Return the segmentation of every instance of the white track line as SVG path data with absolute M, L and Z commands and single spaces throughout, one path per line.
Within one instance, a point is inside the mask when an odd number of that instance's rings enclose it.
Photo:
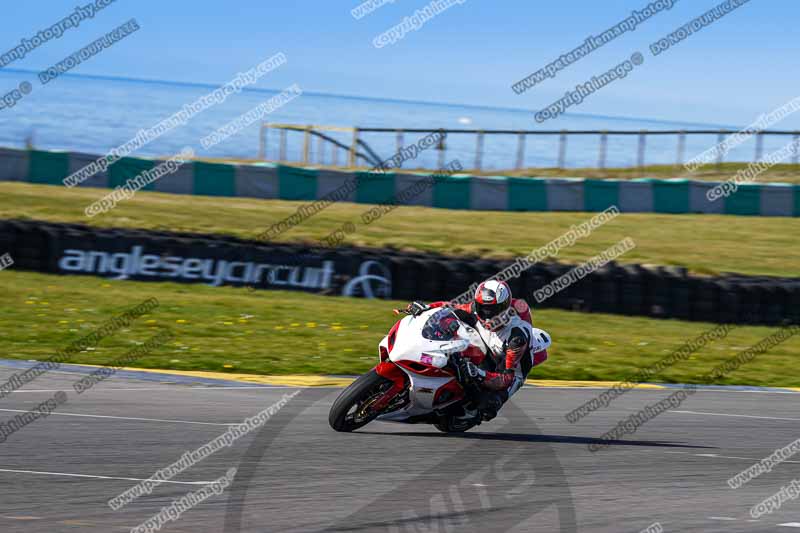
M 760 461 L 761 459 L 757 458 L 734 456 L 728 456 L 711 453 L 696 453 L 677 451 L 666 451 L 663 453 L 670 454 L 677 454 L 694 456 L 699 457 L 715 458 L 726 459 L 743 460 L 754 461 Z M 787 463 L 800 464 L 800 461 L 783 460 L 782 463 Z
M 709 453 L 704 454 L 690 454 L 700 457 L 708 457 L 728 459 L 746 460 L 755 461 L 759 461 L 762 459 L 745 457 L 733 456 L 726 456 L 717 454 Z M 789 463 L 800 464 L 800 461 L 783 460 L 782 463 Z
M 684 414 L 705 415 L 712 416 L 735 417 L 749 418 L 760 419 L 777 420 L 794 421 L 800 421 L 800 418 L 791 418 L 777 417 L 759 416 L 751 415 L 733 414 L 719 413 L 703 412 L 679 410 L 670 410 L 666 412 Z
M 241 424 L 241 422 L 235 423 L 213 423 L 193 421 L 157 419 L 130 417 L 123 417 L 103 415 L 95 415 L 71 413 L 63 413 L 53 412 L 48 416 L 65 416 L 109 419 L 156 422 L 171 423 L 193 424 L 198 425 L 225 426 L 229 426 Z M 0 411 L 26 413 L 26 410 L 8 409 L 0 409 Z
M 786 394 L 795 395 L 800 394 L 800 391 L 782 390 L 741 390 L 718 388 L 699 388 L 694 392 L 699 393 L 701 392 L 712 393 L 720 392 L 725 393 L 766 394 Z M 581 391 L 580 390 L 592 391 L 597 390 L 607 390 L 612 387 L 606 386 L 582 386 L 578 387 L 562 386 L 538 386 L 534 384 L 526 384 L 519 390 L 537 390 L 539 391 L 548 389 Z M 653 388 L 633 388 L 626 392 L 651 393 L 660 393 L 666 391 L 674 391 L 683 387 L 678 386 L 673 387 Z
M 136 478 L 92 475 L 79 474 L 56 472 L 49 472 L 26 470 L 4 469 L 0 469 L 0 472 L 18 473 L 40 475 L 46 475 L 68 477 L 74 477 L 96 479 L 115 480 L 138 481 L 147 481 L 147 479 Z M 190 482 L 166 480 L 150 480 L 157 483 L 165 483 L 189 485 L 205 485 L 213 483 L 215 481 L 200 481 Z

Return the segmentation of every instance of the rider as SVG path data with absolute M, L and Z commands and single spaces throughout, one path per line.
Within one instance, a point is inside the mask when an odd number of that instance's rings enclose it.
M 486 360 L 479 366 L 470 361 L 466 361 L 466 370 L 474 380 L 480 384 L 483 393 L 479 401 L 479 409 L 484 420 L 492 420 L 500 408 L 522 385 L 532 367 L 544 362 L 548 356 L 546 350 L 531 354 L 533 330 L 530 309 L 524 300 L 512 298 L 510 287 L 505 281 L 488 280 L 478 286 L 470 303 L 452 306 L 460 320 L 478 331 L 491 353 L 491 361 Z M 449 302 L 439 301 L 427 306 L 421 302 L 411 302 L 406 310 L 415 316 L 427 309 L 449 305 Z

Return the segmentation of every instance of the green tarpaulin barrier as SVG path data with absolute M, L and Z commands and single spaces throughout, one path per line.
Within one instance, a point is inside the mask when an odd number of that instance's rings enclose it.
M 194 162 L 194 194 L 200 195 L 217 196 L 225 196 L 232 197 L 236 196 L 235 183 L 235 168 L 233 165 L 199 162 Z
M 508 205 L 510 210 L 519 211 L 547 211 L 548 207 L 547 202 L 547 198 L 546 183 L 540 179 L 510 177 L 508 180 Z
M 433 192 L 433 207 L 456 209 L 470 209 L 470 177 L 466 176 L 435 176 Z
M 619 182 L 614 180 L 594 180 L 588 179 L 584 181 L 584 209 L 588 212 L 601 212 L 613 205 L 618 207 L 619 203 Z
M 69 154 L 66 152 L 51 152 L 32 150 L 29 153 L 29 158 L 28 181 L 32 183 L 59 185 L 63 185 L 63 179 L 69 175 Z
M 671 180 L 665 181 L 653 180 L 654 212 L 661 213 L 689 213 L 689 184 L 687 180 Z
M 759 215 L 761 210 L 760 201 L 760 190 L 761 186 L 756 184 L 740 184 L 736 192 L 724 198 L 726 214 L 741 215 Z
M 299 168 L 279 165 L 278 169 L 279 183 L 279 197 L 284 200 L 307 201 L 312 201 L 316 199 L 317 189 L 317 174 L 316 170 Z
M 393 173 L 357 172 L 356 175 L 358 182 L 358 186 L 356 190 L 356 202 L 360 203 L 379 204 L 393 203 L 395 196 L 395 177 Z
M 156 161 L 134 158 L 126 158 L 121 159 L 108 167 L 109 185 L 112 189 L 125 184 L 128 180 L 132 180 L 146 171 L 150 170 L 156 166 Z M 142 190 L 155 190 L 155 183 L 153 182 L 145 186 Z
M 793 213 L 795 217 L 800 217 L 800 185 L 794 185 L 794 213 Z

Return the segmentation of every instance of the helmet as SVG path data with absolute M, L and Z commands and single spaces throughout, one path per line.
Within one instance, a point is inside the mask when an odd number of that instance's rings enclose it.
M 491 320 L 508 310 L 511 304 L 512 297 L 510 288 L 505 281 L 489 280 L 480 284 L 477 288 L 474 297 L 473 308 L 479 320 L 486 325 L 486 322 Z

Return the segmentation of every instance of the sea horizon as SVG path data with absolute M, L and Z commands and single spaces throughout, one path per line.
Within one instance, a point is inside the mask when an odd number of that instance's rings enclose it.
M 102 155 L 132 139 L 140 129 L 152 127 L 221 84 L 87 74 L 68 73 L 41 87 L 32 69 L 0 69 L 6 79 L 32 82 L 34 89 L 13 107 L 0 111 L 0 146 L 23 148 L 29 140 L 38 149 L 77 151 Z M 558 126 L 537 125 L 532 109 L 384 98 L 303 90 L 303 95 L 265 117 L 266 122 L 350 127 L 407 129 L 411 128 L 554 131 L 568 130 L 644 130 L 739 129 L 743 126 L 592 114 L 568 113 L 559 119 Z M 200 147 L 199 140 L 263 102 L 263 95 L 276 95 L 284 89 L 248 87 L 206 110 L 132 154 L 150 157 L 169 156 L 190 145 L 200 157 L 256 159 L 259 152 L 259 124 L 253 124 L 208 151 Z M 481 163 L 485 170 L 506 170 L 516 166 L 517 135 L 486 135 Z M 555 167 L 558 160 L 558 135 L 527 136 L 523 167 Z M 565 167 L 597 167 L 599 136 L 587 136 L 569 139 Z M 637 163 L 637 135 L 609 137 L 605 167 L 631 167 Z M 465 168 L 471 168 L 475 159 L 475 135 L 453 133 L 448 136 L 446 160 L 459 159 Z M 677 136 L 651 141 L 647 148 L 646 164 L 675 164 Z M 390 158 L 398 148 L 395 133 L 361 133 L 361 137 L 383 158 Z M 688 137 L 685 150 L 686 160 L 716 144 L 715 135 Z M 726 160 L 751 161 L 755 142 L 750 140 L 731 151 Z M 310 163 L 332 163 L 332 146 L 313 144 Z M 290 133 L 286 160 L 301 161 L 301 134 Z M 437 168 L 439 160 L 435 150 L 427 150 L 414 163 L 421 168 Z M 279 135 L 267 133 L 267 160 L 278 160 Z M 767 137 L 764 152 L 780 148 L 781 139 Z M 352 136 L 343 131 L 328 134 L 349 146 Z M 415 142 L 415 134 L 405 133 L 404 144 Z M 344 163 L 344 154 L 339 153 L 336 161 Z

